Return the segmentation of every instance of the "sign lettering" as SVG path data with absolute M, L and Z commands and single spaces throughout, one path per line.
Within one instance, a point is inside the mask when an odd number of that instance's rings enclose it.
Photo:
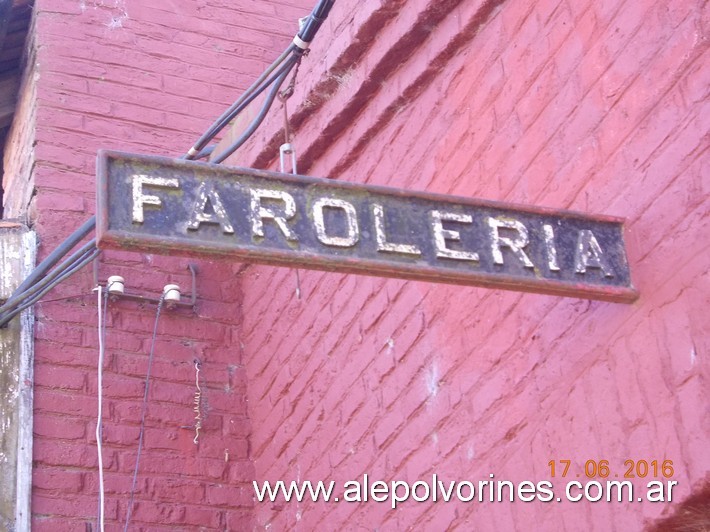
M 624 302 L 631 302 L 638 296 L 632 285 L 623 242 L 623 225 L 621 219 L 379 187 L 155 157 L 101 151 L 99 159 L 98 235 L 100 248 L 134 249 L 148 252 L 230 256 L 238 260 L 306 268 L 491 287 Z

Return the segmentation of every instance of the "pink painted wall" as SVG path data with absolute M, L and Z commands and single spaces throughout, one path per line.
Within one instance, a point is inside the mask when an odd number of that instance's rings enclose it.
M 316 272 L 300 271 L 301 300 L 296 297 L 296 275 L 293 270 L 135 254 L 105 253 L 99 276 L 123 274 L 132 290 L 158 294 L 169 281 L 189 287 L 188 261 L 198 264 L 198 314 L 178 311 L 161 316 L 134 522 L 136 530 L 369 529 L 581 530 L 638 529 L 671 508 L 664 504 L 550 503 L 404 503 L 394 512 L 385 503 L 255 503 L 251 480 L 355 480 L 366 474 L 378 480 L 486 480 L 551 480 L 548 461 L 570 459 L 578 474 L 586 460 L 608 460 L 614 473 L 624 473 L 624 460 L 673 460 L 678 503 L 704 482 L 710 466 L 708 404 L 708 325 L 701 312 L 708 304 L 707 250 L 708 138 L 707 6 L 696 0 L 667 5 L 649 0 L 487 2 L 400 0 L 393 2 L 338 2 L 302 68 L 291 109 L 301 170 L 312 175 L 626 217 L 629 261 L 641 299 L 628 305 Z M 26 116 L 36 116 L 34 139 L 23 130 L 9 156 L 20 166 L 33 150 L 36 223 L 44 256 L 94 210 L 95 153 L 102 148 L 178 156 L 286 44 L 312 2 L 183 2 L 153 3 L 41 0 L 35 3 L 36 108 L 24 103 Z M 36 530 L 80 530 L 94 521 L 98 499 L 95 442 L 97 327 L 91 271 L 60 286 L 37 308 L 33 512 Z M 105 459 L 109 530 L 122 528 L 137 445 L 141 399 L 155 308 L 121 301 L 109 307 L 105 383 Z M 272 165 L 281 136 L 278 111 L 236 159 L 243 164 Z M 193 444 L 194 358 L 201 359 L 207 409 L 199 446 Z
M 632 306 L 490 290 L 300 271 L 301 299 L 296 298 L 296 273 L 285 269 L 250 267 L 243 282 L 245 365 L 257 480 L 361 480 L 365 472 L 374 480 L 465 480 L 553 480 L 557 493 L 591 461 L 609 460 L 612 477 L 626 473 L 625 460 L 673 460 L 677 502 L 706 482 L 710 461 L 708 325 L 702 311 L 708 304 L 708 130 L 707 7 L 701 2 L 662 3 L 647 1 L 445 2 L 405 2 L 393 13 L 368 2 L 365 15 L 353 6 L 337 5 L 328 27 L 333 39 L 309 74 L 294 97 L 307 103 L 293 112 L 301 166 L 311 175 L 626 217 L 629 260 L 641 298 Z M 255 504 L 258 527 L 317 529 L 339 528 L 443 530 L 447 527 L 472 530 L 637 530 L 671 508 L 665 504 L 556 503 L 421 503 L 409 501 L 393 511 L 388 503 Z M 235 162 L 265 161 L 270 154 L 267 133 Z M 572 460 L 569 479 L 551 478 L 548 461 Z M 277 143 L 280 121 L 267 125 Z M 356 34 L 359 50 L 347 48 Z
M 6 155 L 6 180 L 25 179 L 35 188 L 32 210 L 44 257 L 95 210 L 95 159 L 98 148 L 178 156 L 185 152 L 217 115 L 251 83 L 286 45 L 297 28 L 297 19 L 308 12 L 310 2 L 162 2 L 37 0 L 34 9 L 33 47 L 23 102 Z M 200 301 L 198 311 L 164 311 L 159 326 L 144 443 L 131 530 L 244 529 L 251 522 L 253 465 L 249 458 L 249 425 L 238 329 L 240 318 L 238 264 L 192 261 L 197 264 Z M 98 476 L 95 440 L 98 347 L 96 303 L 91 268 L 53 290 L 37 308 L 34 400 L 33 530 L 83 530 L 97 521 Z M 109 306 L 104 384 L 104 453 L 107 530 L 123 530 L 136 455 L 145 376 L 156 307 L 118 301 Z M 99 273 L 102 282 L 110 275 L 124 275 L 128 291 L 159 296 L 165 284 L 177 282 L 189 296 L 190 276 L 185 259 L 135 254 L 105 253 L 100 260 Z M 195 358 L 202 362 L 203 416 L 199 445 L 194 445 Z M 7 201 L 19 206 L 7 215 L 22 215 L 21 186 L 8 187 Z M 34 156 L 30 174 L 22 172 Z

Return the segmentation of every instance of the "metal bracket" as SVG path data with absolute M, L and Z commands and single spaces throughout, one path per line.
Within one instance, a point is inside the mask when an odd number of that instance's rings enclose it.
M 166 308 L 188 308 L 195 309 L 197 299 L 196 288 L 196 279 L 197 267 L 193 264 L 188 264 L 187 268 L 191 271 L 191 293 L 189 301 L 177 301 L 166 302 Z M 159 304 L 161 298 L 157 297 L 149 296 L 126 292 L 119 294 L 110 294 L 109 299 L 112 301 L 123 300 L 136 301 L 142 303 L 150 303 Z M 94 262 L 94 286 L 100 286 L 107 287 L 107 283 L 100 283 L 98 280 L 98 257 Z
M 280 146 L 280 169 L 281 173 L 290 173 L 297 174 L 297 166 L 295 149 L 293 147 L 291 143 L 285 143 Z M 286 169 L 286 162 L 289 155 L 290 157 L 291 169 L 287 172 Z

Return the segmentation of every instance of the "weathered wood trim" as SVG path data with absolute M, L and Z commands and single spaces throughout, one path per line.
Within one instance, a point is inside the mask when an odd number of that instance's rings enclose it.
M 34 350 L 33 329 L 34 316 L 31 307 L 5 329 L 0 330 L 0 345 L 2 352 L 0 358 L 0 369 L 8 378 L 5 382 L 7 389 L 0 391 L 5 401 L 0 407 L 0 419 L 6 432 L 3 436 L 3 452 L 5 474 L 2 479 L 9 484 L 1 491 L 3 496 L 0 500 L 0 522 L 11 530 L 23 531 L 30 530 L 30 515 L 32 472 L 33 403 L 33 354 Z M 5 300 L 34 267 L 36 249 L 36 234 L 20 224 L 3 223 L 0 227 L 0 298 Z
M 19 373 L 20 378 L 18 403 L 19 419 L 16 504 L 16 524 L 17 530 L 31 530 L 31 502 L 33 451 L 33 427 L 34 325 L 34 319 L 33 306 L 22 313 L 21 318 L 20 360 Z M 36 260 L 36 234 L 31 230 L 23 236 L 23 249 L 22 278 L 27 277 L 34 268 Z

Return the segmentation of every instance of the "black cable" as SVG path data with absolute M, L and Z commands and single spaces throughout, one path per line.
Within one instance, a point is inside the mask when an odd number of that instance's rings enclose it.
M 11 319 L 28 306 L 23 304 L 19 310 L 15 307 L 27 298 L 27 296 L 33 294 L 48 284 L 63 271 L 72 266 L 74 260 L 79 260 L 82 252 L 88 250 L 89 244 L 85 245 L 51 273 L 45 277 L 47 272 L 96 226 L 95 216 L 92 216 L 66 239 L 42 261 L 18 287 L 8 299 L 0 307 L 0 328 L 4 328 Z M 53 283 L 39 294 L 44 294 L 57 284 Z M 65 279 L 69 276 L 62 276 L 61 280 Z M 38 298 L 31 298 L 36 302 Z
M 258 115 L 243 134 L 212 163 L 220 163 L 245 143 L 262 123 L 288 73 L 302 56 L 306 53 L 308 45 L 313 39 L 330 12 L 335 0 L 319 0 L 292 43 L 282 53 L 255 81 L 236 102 L 231 105 L 208 129 L 189 152 L 183 158 L 188 159 L 208 157 L 215 147 L 206 145 L 256 98 L 266 90 L 269 86 L 273 85 Z M 93 215 L 43 260 L 20 285 L 0 308 L 0 328 L 4 327 L 13 317 L 36 302 L 51 289 L 77 271 L 98 255 L 99 251 L 95 247 L 95 241 L 88 243 L 63 262 L 49 274 L 47 273 L 87 235 L 96 227 L 96 219 Z
M 298 34 L 298 39 L 307 44 L 311 42 L 330 12 L 335 0 L 320 0 L 311 13 Z M 222 153 L 210 162 L 219 164 L 246 142 L 246 141 L 262 123 L 278 91 L 272 87 L 271 91 L 259 114 L 252 122 L 245 132 Z M 290 71 L 304 53 L 306 49 L 303 49 L 293 43 L 284 53 L 292 52 L 291 57 L 286 61 L 286 65 L 278 71 L 283 72 Z M 219 125 L 221 129 L 241 111 L 236 109 L 240 106 L 234 105 L 231 113 L 225 113 L 222 117 L 230 116 L 229 121 L 222 123 L 218 120 L 214 125 Z M 280 74 L 274 83 L 279 89 L 285 78 Z M 195 149 L 202 150 L 204 144 L 198 146 L 198 142 Z M 263 90 L 268 83 L 259 88 Z
M 298 37 L 307 43 L 310 43 L 313 39 L 330 12 L 335 0 L 321 0 L 314 8 L 307 20 L 304 26 L 299 33 Z
M 239 98 L 227 110 L 222 113 L 196 142 L 190 152 L 182 157 L 185 159 L 194 159 L 199 153 L 190 153 L 193 152 L 201 152 L 206 145 L 237 115 L 252 101 L 257 97 L 279 76 L 282 69 L 278 68 L 285 61 L 299 48 L 292 44 L 279 56 Z M 278 69 L 278 72 L 269 78 L 270 74 Z
M 201 150 L 198 154 L 193 157 L 193 160 L 199 160 L 210 156 L 217 146 L 216 144 L 212 144 L 212 145 L 207 146 Z
M 266 79 L 281 63 L 303 55 L 307 50 L 292 43 L 245 92 L 239 99 L 218 118 L 198 140 L 190 151 L 182 158 L 189 159 L 201 158 L 207 155 L 202 153 L 205 146 L 241 112 L 250 103 L 270 85 L 274 79 L 279 77 L 281 69 L 267 81 Z M 313 39 L 330 12 L 335 0 L 321 0 L 316 5 L 296 36 L 304 43 L 309 44 Z
M 252 136 L 254 132 L 262 123 L 273 103 L 281 86 L 291 70 L 287 69 L 281 74 L 272 87 L 259 113 L 254 119 L 250 125 L 238 139 L 211 161 L 212 163 L 217 164 L 221 163 L 240 147 Z M 291 69 L 295 64 L 297 59 L 291 63 Z
M 195 145 L 193 149 L 201 151 L 197 154 L 192 156 L 192 158 L 200 158 L 203 153 L 205 145 L 211 140 L 235 118 L 240 113 L 259 96 L 261 95 L 266 88 L 277 80 L 281 76 L 283 72 L 291 69 L 293 65 L 293 55 L 287 61 L 276 70 L 276 72 L 252 93 L 245 97 L 244 96 L 217 120 Z M 189 158 L 185 155 L 184 158 Z
M 11 304 L 7 304 L 0 308 L 0 312 L 4 314 L 2 318 L 7 320 L 6 316 L 10 314 L 13 316 L 28 306 L 25 304 L 29 301 L 36 301 L 39 299 L 60 282 L 66 279 L 85 265 L 98 254 L 98 250 L 94 248 L 86 251 L 81 255 L 73 259 L 62 264 L 61 272 L 48 281 L 43 280 L 42 286 L 33 287 L 30 298 L 25 297 L 20 301 L 16 301 Z M 0 326 L 4 325 L 3 321 Z
M 80 241 L 91 231 L 95 228 L 96 222 L 95 216 L 92 216 L 53 251 L 40 263 L 20 285 L 14 292 L 19 293 L 33 284 L 38 278 L 42 276 L 76 245 Z
M 10 319 L 39 300 L 48 292 L 60 283 L 65 280 L 92 261 L 99 253 L 98 248 L 89 252 L 78 262 L 33 297 L 23 303 L 15 308 L 8 314 L 3 316 L 3 321 L 0 325 L 4 325 L 4 321 Z
M 4 312 L 20 301 L 34 294 L 43 288 L 59 275 L 65 270 L 70 267 L 84 255 L 96 246 L 96 240 L 94 238 L 79 249 L 43 278 L 32 286 L 21 292 L 17 289 L 5 303 L 0 308 L 0 313 Z
M 20 305 L 15 307 L 12 311 L 5 313 L 0 316 L 0 328 L 4 327 L 11 319 L 27 308 L 33 305 L 38 301 L 48 292 L 53 288 L 68 278 L 97 257 L 101 250 L 93 249 L 88 252 L 81 260 L 72 267 L 68 269 L 47 286 L 34 296 Z
M 127 532 L 132 514 L 132 509 L 133 505 L 140 459 L 143 444 L 145 424 L 145 420 L 147 408 L 151 370 L 153 362 L 159 319 L 165 296 L 165 291 L 159 300 L 156 315 L 149 356 L 145 382 L 145 388 L 142 406 L 138 448 L 135 465 L 129 502 L 127 509 L 124 532 Z

